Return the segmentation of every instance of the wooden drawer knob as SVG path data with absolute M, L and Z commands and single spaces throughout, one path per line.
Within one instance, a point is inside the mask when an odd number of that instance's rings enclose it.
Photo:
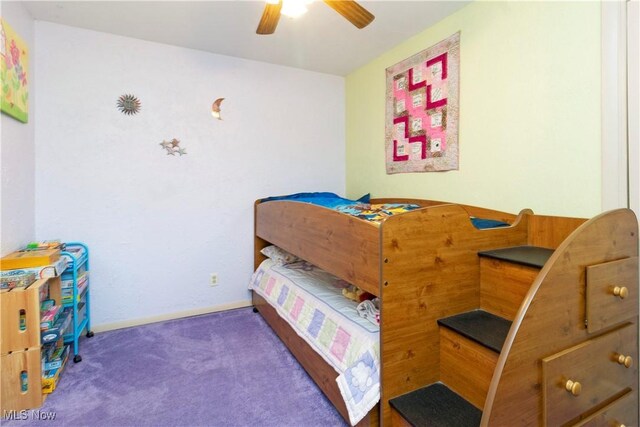
M 633 364 L 633 359 L 631 356 L 627 356 L 620 354 L 618 356 L 616 361 L 620 364 L 625 366 L 626 368 L 630 368 Z
M 573 396 L 577 396 L 580 395 L 581 391 L 581 385 L 580 383 L 576 381 L 568 380 L 565 385 L 566 390 L 570 392 Z
M 621 299 L 625 299 L 628 295 L 629 293 L 628 288 L 623 286 L 623 287 L 616 286 L 615 288 L 614 286 L 613 292 L 614 296 L 618 296 Z

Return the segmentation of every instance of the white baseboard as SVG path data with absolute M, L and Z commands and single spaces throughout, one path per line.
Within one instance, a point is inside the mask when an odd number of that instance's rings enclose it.
M 244 300 L 210 307 L 188 310 L 160 315 L 144 318 L 134 319 L 111 323 L 96 325 L 91 328 L 94 332 L 102 332 L 120 329 L 148 324 L 200 315 L 223 311 L 240 308 L 249 307 L 252 305 L 251 300 Z

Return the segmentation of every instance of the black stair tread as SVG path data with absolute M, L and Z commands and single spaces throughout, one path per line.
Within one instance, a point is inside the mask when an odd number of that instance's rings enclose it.
M 551 249 L 533 246 L 518 246 L 516 247 L 511 247 L 485 251 L 478 252 L 478 256 L 488 257 L 500 260 L 508 261 L 532 267 L 542 268 L 554 251 Z
M 501 350 L 512 323 L 511 321 L 497 316 L 482 310 L 475 310 L 463 313 L 438 320 L 438 324 L 453 330 L 466 337 L 499 353 Z
M 390 404 L 407 422 L 416 427 L 428 426 L 439 427 L 476 427 L 480 425 L 482 411 L 451 390 L 445 385 L 441 383 L 435 383 L 428 386 L 390 400 Z

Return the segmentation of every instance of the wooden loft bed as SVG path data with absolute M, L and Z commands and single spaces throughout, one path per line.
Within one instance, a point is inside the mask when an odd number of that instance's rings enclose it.
M 419 205 L 424 208 L 391 217 L 384 221 L 384 226 L 349 216 L 333 210 L 306 203 L 279 201 L 262 204 L 256 201 L 255 224 L 256 238 L 262 240 L 255 243 L 255 259 L 258 264 L 265 258 L 258 252 L 267 244 L 274 244 L 375 295 L 380 297 L 381 275 L 381 255 L 383 250 L 381 230 L 388 229 L 389 220 L 397 217 L 410 218 L 419 222 L 420 214 L 426 212 L 425 208 L 438 206 L 442 214 L 446 214 L 446 220 L 437 222 L 447 223 L 454 227 L 461 226 L 466 233 L 478 231 L 469 223 L 469 216 L 473 216 L 504 221 L 510 223 L 516 220 L 516 215 L 471 206 L 451 204 L 444 202 L 414 199 L 371 199 L 371 204 L 394 203 L 410 203 Z M 452 213 L 457 213 L 459 222 L 451 224 L 449 218 Z M 434 234 L 442 233 L 442 229 L 438 228 Z
M 438 359 L 432 348 L 437 348 L 437 328 L 430 318 L 455 313 L 474 304 L 466 301 L 479 299 L 479 293 L 471 288 L 477 285 L 476 250 L 526 243 L 526 217 L 479 208 L 412 199 L 376 199 L 370 203 L 416 203 L 424 208 L 389 217 L 380 226 L 363 220 L 310 204 L 284 201 L 256 203 L 255 229 L 256 233 L 255 254 L 256 268 L 264 258 L 259 251 L 268 244 L 274 244 L 381 298 L 382 416 L 389 418 L 388 400 L 438 378 Z M 470 215 L 513 222 L 512 227 L 481 230 L 474 228 L 469 219 Z M 335 386 L 335 371 L 332 379 L 323 379 L 319 385 L 340 412 L 340 394 Z M 460 304 L 442 304 L 439 300 L 449 300 L 453 296 L 446 288 L 450 280 L 457 284 L 456 294 Z M 320 364 L 300 361 L 314 379 L 316 375 L 312 373 Z M 268 307 L 254 292 L 254 301 L 262 314 Z M 285 343 L 297 339 L 278 333 Z M 427 311 L 427 303 L 442 308 Z M 296 357 L 297 344 L 289 347 Z
M 538 343 L 527 339 L 529 327 L 540 341 L 545 334 L 535 327 L 534 307 L 552 319 L 559 319 L 541 308 L 538 300 L 548 302 L 553 298 L 542 294 L 551 287 L 550 265 L 565 262 L 573 253 L 562 249 L 569 245 L 580 253 L 591 253 L 598 247 L 606 247 L 588 265 L 636 257 L 635 284 L 628 285 L 636 304 L 630 321 L 637 328 L 637 261 L 637 224 L 627 210 L 615 218 L 596 218 L 581 226 L 586 220 L 535 215 L 527 209 L 516 215 L 476 207 L 413 199 L 373 199 L 370 203 L 417 203 L 423 208 L 389 217 L 378 225 L 328 209 L 305 203 L 282 201 L 255 204 L 255 267 L 263 260 L 259 250 L 270 244 L 276 245 L 381 298 L 380 358 L 381 362 L 381 401 L 359 425 L 421 425 L 409 420 L 394 402 L 431 384 L 447 384 L 477 411 L 476 418 L 486 425 L 503 425 L 521 404 L 528 407 L 520 420 L 526 425 L 545 424 L 540 386 L 535 379 L 539 373 L 526 373 L 532 388 L 518 393 L 516 373 L 521 368 L 533 372 L 531 363 L 542 355 L 529 350 Z M 467 351 L 467 342 L 444 332 L 439 320 L 478 309 L 506 318 L 510 325 L 503 352 L 469 353 L 479 366 L 458 365 L 456 352 Z M 266 301 L 254 293 L 255 306 L 346 420 L 348 416 L 335 381 L 337 373 L 300 338 Z M 494 265 L 478 256 L 479 252 L 524 245 L 558 249 L 541 271 L 525 267 L 509 269 Z M 509 227 L 478 230 L 470 222 L 470 216 L 506 221 Z M 514 290 L 496 290 L 495 281 L 487 278 L 505 273 L 516 285 Z M 573 284 L 553 306 L 563 303 L 562 298 L 572 293 L 582 295 L 580 285 Z M 629 383 L 623 391 L 635 394 L 637 424 L 637 373 L 635 382 Z M 579 342 L 573 337 L 543 348 L 557 348 Z M 592 408 L 581 408 L 580 416 L 601 409 L 600 403 Z M 631 349 L 637 360 L 637 332 Z M 494 268 L 482 277 L 484 264 Z M 628 276 L 633 269 L 625 264 L 623 270 Z M 616 220 L 622 220 L 624 225 L 614 226 Z M 460 373 L 471 376 L 459 379 Z M 580 277 L 584 286 L 584 271 Z

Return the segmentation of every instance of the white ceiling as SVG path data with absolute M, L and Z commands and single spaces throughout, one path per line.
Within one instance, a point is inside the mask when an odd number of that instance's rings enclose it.
M 408 38 L 416 34 L 469 3 L 469 1 L 404 1 L 394 0 L 360 1 L 376 18 L 368 27 L 359 30 L 319 0 L 311 4 L 306 14 L 294 20 L 282 16 L 275 34 L 266 36 L 255 33 L 264 5 L 264 1 L 236 0 L 232 1 L 28 1 L 23 3 L 35 19 L 210 52 L 338 75 L 346 75 Z

